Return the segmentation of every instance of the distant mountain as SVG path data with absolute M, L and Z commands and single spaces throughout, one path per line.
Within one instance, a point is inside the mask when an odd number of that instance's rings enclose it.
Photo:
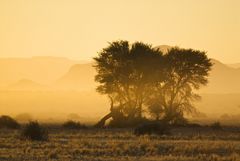
M 217 60 L 213 59 L 212 58 L 212 63 L 214 64 L 209 76 L 209 82 L 207 86 L 201 88 L 200 93 L 240 93 L 240 69 L 236 69 L 224 64 Z M 87 64 L 79 64 L 72 66 L 68 72 L 56 82 L 58 88 L 65 89 L 94 89 L 97 85 L 94 81 L 94 77 L 96 73 L 96 72 L 91 63 Z M 164 50 L 168 50 L 169 46 L 164 45 Z
M 22 79 L 20 80 L 15 83 L 8 85 L 6 90 L 28 90 L 32 91 L 39 90 L 45 90 L 49 89 L 48 87 L 33 81 L 28 79 Z
M 209 76 L 209 84 L 201 90 L 201 92 L 208 93 L 240 93 L 240 69 L 236 69 L 228 66 L 214 59 L 212 59 L 212 63 L 214 64 Z
M 226 64 L 230 67 L 235 68 L 240 68 L 240 63 L 237 63 L 233 64 Z
M 19 80 L 25 78 L 41 83 L 46 84 L 53 82 L 67 72 L 72 65 L 79 63 L 84 63 L 81 61 L 77 61 L 59 57 L 33 57 L 31 58 L 0 58 L 0 88 L 12 83 L 14 83 Z
M 87 63 L 89 64 L 77 64 L 72 66 L 69 70 L 64 76 L 57 80 L 56 85 L 57 88 L 63 89 L 82 90 L 92 90 L 96 87 L 96 83 L 94 81 L 94 77 L 96 73 L 92 63 Z
M 11 91 L 0 90 L 0 110 L 2 113 L 6 112 L 6 108 L 10 113 L 22 113 L 26 112 L 39 114 L 44 113 L 43 116 L 56 115 L 53 113 L 57 111 L 60 113 L 77 113 L 81 116 L 101 116 L 109 111 L 109 105 L 106 97 L 101 95 L 94 91 L 97 85 L 97 83 L 93 80 L 96 73 L 92 63 L 83 62 L 70 60 L 65 58 L 45 57 L 36 57 L 34 58 L 12 58 L 8 59 L 4 58 L 0 58 L 0 84 L 3 84 L 5 88 L 0 88 L 9 90 Z M 231 67 L 218 61 L 219 60 L 211 59 L 214 65 L 209 77 L 209 84 L 201 89 L 198 93 L 201 93 L 202 101 L 196 103 L 196 107 L 202 112 L 219 116 L 224 113 L 232 113 L 236 114 L 240 112 L 240 99 L 240 69 Z M 164 45 L 163 46 L 159 46 L 161 50 L 166 51 L 172 47 Z
M 96 88 L 97 84 L 94 80 L 94 76 L 96 75 L 96 71 L 93 67 L 93 63 L 88 63 L 80 61 L 76 61 L 65 58 L 51 57 L 34 57 L 32 58 L 0 58 L 0 89 L 5 89 L 10 84 L 12 89 L 20 89 L 20 87 L 24 89 L 30 89 L 31 85 L 34 89 L 38 89 L 37 85 L 33 82 L 38 82 L 38 84 L 45 84 L 52 88 L 50 89 L 79 90 L 92 90 Z M 200 93 L 240 93 L 240 68 L 234 68 L 222 63 L 218 60 L 212 59 L 214 65 L 212 70 L 209 76 L 209 84 L 205 87 L 201 88 Z M 172 47 L 167 45 L 161 45 L 156 47 L 154 47 L 159 49 L 164 52 L 167 52 Z M 32 82 L 26 83 L 26 81 L 18 81 L 23 79 L 31 80 Z M 27 84 L 23 85 L 24 82 Z
M 66 74 L 65 74 L 59 79 L 56 82 L 55 88 L 59 89 L 63 89 L 80 90 L 92 90 L 96 88 L 97 84 L 94 80 L 94 76 L 96 75 L 96 72 L 93 66 L 93 63 L 90 63 L 86 64 L 76 64 L 72 66 Z M 171 46 L 165 45 L 161 45 L 154 48 L 158 48 L 163 52 L 167 52 L 170 48 L 171 50 Z
M 198 109 L 199 110 L 205 113 L 212 114 L 220 115 L 224 113 L 239 114 L 240 114 L 240 107 L 239 109 L 240 101 L 240 93 L 236 93 L 232 94 L 201 94 L 202 99 L 199 101 L 195 102 L 195 104 Z

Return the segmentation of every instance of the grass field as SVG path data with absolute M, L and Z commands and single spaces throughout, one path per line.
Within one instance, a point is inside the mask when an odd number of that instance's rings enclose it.
M 147 136 L 147 135 L 138 137 L 133 135 L 131 129 L 97 129 L 75 130 L 67 130 L 60 128 L 49 127 L 49 141 L 43 142 L 33 142 L 19 139 L 19 131 L 15 130 L 0 130 L 0 160 L 23 161 L 54 160 L 69 161 L 67 160 L 100 161 L 131 160 L 138 161 L 240 161 L 240 133 L 239 128 L 229 128 L 221 130 L 213 130 L 209 128 L 176 128 L 171 130 L 172 135 L 166 136 L 154 136 L 156 135 Z

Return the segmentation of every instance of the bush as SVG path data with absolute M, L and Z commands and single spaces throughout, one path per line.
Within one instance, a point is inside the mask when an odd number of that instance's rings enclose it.
M 220 123 L 221 122 L 215 122 L 209 126 L 211 127 L 211 128 L 215 130 L 221 130 L 222 128 L 222 127 Z
M 149 123 L 143 124 L 134 129 L 134 134 L 138 136 L 147 134 L 149 135 L 153 134 L 160 135 L 169 135 L 170 133 L 170 128 L 168 124 L 159 122 L 152 122 L 154 123 Z
M 8 116 L 6 116 L 4 115 L 0 117 L 0 128 L 5 128 L 16 129 L 20 128 L 20 124 L 15 120 L 12 118 Z
M 84 125 L 79 122 L 76 122 L 71 120 L 69 121 L 68 121 L 64 123 L 63 124 L 62 126 L 67 129 L 85 129 L 88 127 Z
M 41 127 L 37 121 L 30 121 L 25 127 L 22 132 L 22 137 L 26 139 L 40 141 L 44 141 L 48 140 L 48 132 L 42 127 Z

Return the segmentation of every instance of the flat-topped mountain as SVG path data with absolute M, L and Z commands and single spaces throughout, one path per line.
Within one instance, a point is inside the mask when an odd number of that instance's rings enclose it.
M 67 73 L 63 75 L 60 79 L 57 80 L 56 84 L 56 88 L 63 89 L 82 90 L 93 90 L 96 88 L 96 84 L 94 80 L 94 75 L 95 77 L 96 72 L 94 68 L 92 63 L 87 63 L 89 64 L 76 64 L 71 67 Z
M 91 90 L 95 89 L 97 84 L 94 80 L 94 76 L 97 74 L 93 66 L 93 63 L 80 61 L 71 60 L 66 58 L 50 57 L 34 57 L 32 58 L 0 58 L 0 89 L 11 86 L 17 82 L 23 79 L 27 79 L 40 84 L 44 84 L 54 89 L 75 90 Z M 200 93 L 240 93 L 240 68 L 234 68 L 228 65 L 224 64 L 217 60 L 212 59 L 213 64 L 214 64 L 209 76 L 209 84 L 205 87 L 201 88 Z M 166 45 L 162 45 L 155 47 L 166 53 L 167 51 L 173 47 Z
M 240 63 L 236 63 L 232 64 L 228 64 L 228 66 L 235 68 L 240 68 Z
M 84 63 L 83 61 L 79 61 L 71 60 L 66 58 L 58 57 L 33 57 L 31 58 L 0 58 L 0 88 L 16 82 L 19 80 L 24 79 L 28 79 L 44 84 L 48 84 L 53 82 L 67 72 L 72 65 L 79 63 Z
M 26 91 L 31 90 L 29 91 L 33 90 L 35 91 L 36 90 L 49 90 L 49 87 L 46 86 L 33 81 L 28 79 L 22 79 L 20 80 L 15 83 L 11 84 L 7 86 L 7 90 L 28 90 Z

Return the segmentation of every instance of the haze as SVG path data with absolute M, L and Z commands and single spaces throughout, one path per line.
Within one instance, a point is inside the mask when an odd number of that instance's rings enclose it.
M 91 0 L 43 0 L 39 1 L 25 0 L 12 1 L 8 0 L 0 0 L 0 114 L 7 114 L 14 116 L 23 113 L 29 113 L 36 118 L 43 118 L 48 121 L 52 119 L 65 119 L 69 114 L 76 113 L 81 118 L 92 118 L 96 120 L 101 117 L 109 111 L 109 103 L 106 97 L 96 93 L 95 89 L 97 85 L 94 79 L 96 72 L 93 67 L 92 58 L 111 42 L 116 40 L 143 41 L 161 49 L 176 46 L 183 48 L 191 48 L 206 51 L 214 64 L 213 69 L 210 74 L 208 85 L 200 90 L 202 101 L 196 103 L 198 110 L 208 116 L 213 116 L 218 118 L 224 114 L 239 118 L 240 110 L 240 84 L 240 53 L 240 0 L 203 0 L 199 1 L 185 0 L 180 1 L 174 0 L 121 0 L 116 1 L 108 0 L 97 1 Z
M 117 1 L 105 0 L 101 1 L 91 0 L 82 1 L 74 0 L 44 0 L 40 1 L 24 0 L 13 1 L 5 0 L 0 0 L 0 57 L 21 57 L 44 56 L 55 56 L 66 57 L 74 59 L 89 60 L 110 41 L 121 39 L 125 39 L 131 41 L 142 41 L 157 45 L 161 44 L 176 45 L 187 48 L 189 47 L 207 51 L 210 57 L 217 59 L 225 63 L 231 63 L 240 62 L 240 58 L 239 54 L 240 48 L 239 44 L 240 40 L 240 1 L 236 0 L 203 0 L 199 1 L 185 0 L 180 1 L 168 0 L 151 0 L 147 1 L 143 0 L 122 0 Z

